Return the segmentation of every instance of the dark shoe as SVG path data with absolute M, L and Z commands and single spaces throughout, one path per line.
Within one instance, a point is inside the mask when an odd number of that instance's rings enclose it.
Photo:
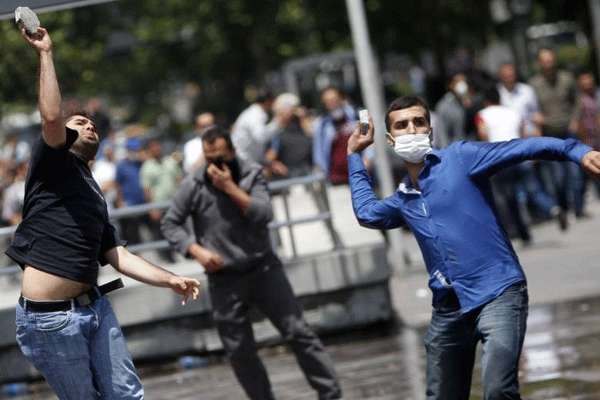
M 568 229 L 568 221 L 566 212 L 562 210 L 558 207 L 554 207 L 551 211 L 551 213 L 552 217 L 556 220 L 559 226 L 559 229 L 564 232 Z

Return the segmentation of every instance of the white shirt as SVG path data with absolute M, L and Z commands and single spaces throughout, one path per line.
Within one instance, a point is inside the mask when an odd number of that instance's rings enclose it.
M 241 113 L 236 120 L 232 129 L 231 138 L 237 153 L 241 157 L 247 160 L 259 163 L 263 162 L 266 150 L 268 144 L 275 134 L 277 130 L 277 124 L 267 124 L 268 118 L 267 112 L 258 104 L 252 104 Z
M 94 179 L 98 184 L 102 188 L 105 184 L 116 180 L 116 165 L 114 162 L 103 159 L 99 159 L 94 162 L 92 168 L 92 175 Z M 113 206 L 116 201 L 117 195 L 116 189 L 114 188 L 104 192 L 103 192 L 107 205 L 109 211 L 112 210 Z
M 497 86 L 500 96 L 500 104 L 508 107 L 519 113 L 525 124 L 525 136 L 528 136 L 536 126 L 532 122 L 534 113 L 539 112 L 539 104 L 534 90 L 530 85 L 518 82 L 517 82 L 511 92 L 504 85 L 500 84 Z
M 488 136 L 488 142 L 494 142 L 505 141 L 520 138 L 520 131 L 522 120 L 521 116 L 514 110 L 508 107 L 499 105 L 494 105 L 485 108 L 477 113 L 485 125 Z
M 203 152 L 202 141 L 200 137 L 196 137 L 186 142 L 183 149 L 183 168 L 186 174 L 193 172 L 194 168 L 193 168 L 197 161 L 203 156 Z

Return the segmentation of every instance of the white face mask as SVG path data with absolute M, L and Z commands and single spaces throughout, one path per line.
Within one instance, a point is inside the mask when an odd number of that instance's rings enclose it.
M 407 134 L 395 137 L 394 140 L 394 152 L 405 161 L 412 163 L 418 163 L 422 162 L 426 154 L 430 153 L 432 149 L 430 141 L 430 133 L 414 134 Z
M 466 95 L 468 91 L 468 84 L 464 81 L 460 81 L 458 82 L 457 82 L 454 88 L 455 93 L 459 96 L 461 96 L 461 97 Z

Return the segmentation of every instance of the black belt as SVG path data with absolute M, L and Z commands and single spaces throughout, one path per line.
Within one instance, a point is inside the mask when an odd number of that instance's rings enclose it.
M 19 304 L 28 311 L 39 312 L 47 312 L 66 311 L 71 310 L 72 306 L 79 307 L 83 307 L 89 305 L 102 296 L 110 292 L 118 289 L 124 287 L 123 280 L 119 278 L 100 286 L 95 286 L 78 296 L 70 300 L 54 301 L 38 301 L 27 299 L 22 296 L 19 297 Z

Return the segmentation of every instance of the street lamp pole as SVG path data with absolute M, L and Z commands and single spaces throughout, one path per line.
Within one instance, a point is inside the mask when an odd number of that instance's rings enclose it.
M 362 95 L 368 109 L 372 116 L 375 127 L 375 164 L 383 195 L 388 196 L 395 191 L 390 165 L 386 151 L 385 130 L 384 126 L 385 104 L 381 77 L 370 41 L 364 7 L 362 0 L 346 0 L 347 7 L 352 35 L 355 57 L 357 61 Z M 403 259 L 402 254 L 402 238 L 400 230 L 390 230 L 388 236 L 394 264 L 401 263 Z

